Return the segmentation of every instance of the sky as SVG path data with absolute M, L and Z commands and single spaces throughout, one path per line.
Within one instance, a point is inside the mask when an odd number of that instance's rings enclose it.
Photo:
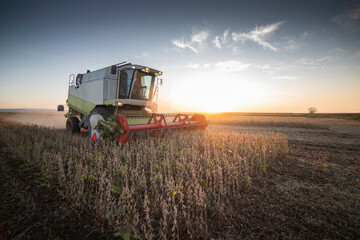
M 20 1 L 15 0 L 0 2 L 0 108 L 46 108 L 55 109 L 58 104 L 66 104 L 69 75 L 94 70 L 124 61 L 148 66 L 163 71 L 163 83 L 159 95 L 159 110 L 163 112 L 227 112 L 307 112 L 308 107 L 315 107 L 321 112 L 360 112 L 360 1 L 329 0 L 273 1 L 262 0 L 242 1 L 213 0 L 199 1 L 154 0 L 150 1 L 53 1 Z

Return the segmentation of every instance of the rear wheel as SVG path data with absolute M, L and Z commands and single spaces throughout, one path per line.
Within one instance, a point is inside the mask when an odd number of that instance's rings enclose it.
M 76 117 L 69 117 L 66 122 L 66 129 L 67 133 L 71 134 L 75 134 L 80 132 L 79 122 L 80 122 L 78 118 Z

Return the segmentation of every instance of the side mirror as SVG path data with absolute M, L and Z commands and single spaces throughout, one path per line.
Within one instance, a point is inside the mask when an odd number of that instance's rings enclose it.
M 83 77 L 83 74 L 78 74 L 75 81 L 75 86 L 78 87 L 81 85 Z
M 57 111 L 64 111 L 64 105 L 58 105 L 57 107 Z
M 112 65 L 111 68 L 111 74 L 116 74 L 116 65 Z

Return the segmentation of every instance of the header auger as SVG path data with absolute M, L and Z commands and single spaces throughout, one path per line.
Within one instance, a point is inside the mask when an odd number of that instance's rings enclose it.
M 193 115 L 190 119 L 188 114 L 150 114 L 148 117 L 148 122 L 145 124 L 141 124 L 129 125 L 127 119 L 134 117 L 143 117 L 141 116 L 121 114 L 117 114 L 117 120 L 120 127 L 124 132 L 116 138 L 116 142 L 123 144 L 126 142 L 128 137 L 130 133 L 140 132 L 144 132 L 149 131 L 153 137 L 154 136 L 163 137 L 168 129 L 204 129 L 207 125 L 206 118 L 202 115 Z M 168 122 L 167 123 L 166 118 L 172 118 L 172 121 Z
M 70 112 L 67 114 L 66 131 L 72 134 L 80 132 L 81 129 L 87 129 L 91 138 L 94 142 L 100 138 L 112 137 L 117 143 L 125 144 L 130 134 L 140 132 L 149 132 L 153 136 L 157 136 L 162 137 L 170 129 L 205 129 L 207 125 L 206 116 L 199 114 L 161 114 L 157 113 L 157 103 L 159 88 L 162 84 L 162 79 L 158 78 L 163 74 L 160 71 L 147 67 L 124 62 L 119 64 L 114 65 L 91 72 L 87 69 L 87 73 L 69 76 L 69 87 L 67 103 Z

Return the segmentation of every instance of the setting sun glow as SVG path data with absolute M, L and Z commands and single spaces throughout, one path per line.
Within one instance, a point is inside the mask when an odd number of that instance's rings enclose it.
M 202 74 L 202 76 L 195 74 L 193 76 L 189 75 L 187 80 L 184 80 L 175 87 L 169 89 L 169 93 L 171 93 L 164 98 L 173 103 L 174 108 L 179 109 L 179 111 L 220 112 L 249 111 L 253 107 L 260 105 L 270 97 L 263 86 L 246 81 L 247 76 L 243 73 L 242 76 L 234 76 L 234 74 L 225 72 L 220 75 L 217 71 L 217 74 Z M 161 90 L 167 92 L 168 90 L 165 88 Z M 221 81 L 221 79 L 227 79 L 227 81 Z M 180 82 L 178 79 L 174 82 Z M 175 79 L 169 78 L 173 81 Z

